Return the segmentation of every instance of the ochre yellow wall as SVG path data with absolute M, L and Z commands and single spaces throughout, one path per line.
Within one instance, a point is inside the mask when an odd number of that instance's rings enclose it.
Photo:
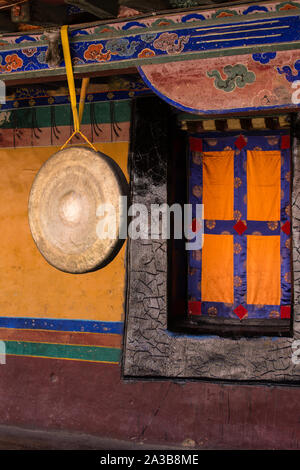
M 30 189 L 35 176 L 43 163 L 60 148 L 49 147 L 6 149 L 0 149 L 0 166 L 1 170 L 0 187 L 0 237 L 1 243 L 0 266 L 0 316 L 25 317 L 40 317 L 112 321 L 119 321 L 123 319 L 123 307 L 125 274 L 124 261 L 125 245 L 112 262 L 104 268 L 92 273 L 77 275 L 67 274 L 57 270 L 46 262 L 36 247 L 30 233 L 27 215 L 27 206 Z M 118 163 L 127 177 L 128 142 L 123 142 L 95 144 L 97 148 L 111 157 Z

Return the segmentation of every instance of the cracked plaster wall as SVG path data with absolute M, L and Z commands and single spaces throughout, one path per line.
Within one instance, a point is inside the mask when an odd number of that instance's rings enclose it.
M 189 336 L 170 333 L 167 329 L 167 242 L 163 240 L 129 240 L 128 269 L 127 316 L 126 336 L 124 345 L 123 372 L 125 377 L 140 377 L 197 378 L 215 380 L 258 381 L 267 382 L 296 383 L 300 381 L 300 366 L 292 362 L 292 344 L 295 339 L 300 339 L 300 179 L 300 139 L 294 138 L 292 150 L 293 168 L 292 217 L 294 294 L 294 313 L 294 338 L 278 337 L 274 338 L 268 337 L 232 339 L 213 336 Z M 149 207 L 151 203 L 167 203 L 167 157 L 168 125 L 168 111 L 165 104 L 156 100 L 154 105 L 137 103 L 137 120 L 135 132 L 143 132 L 146 126 L 148 134 L 148 141 L 139 146 L 132 155 L 132 202 L 145 204 Z M 142 171 L 141 161 L 146 165 Z

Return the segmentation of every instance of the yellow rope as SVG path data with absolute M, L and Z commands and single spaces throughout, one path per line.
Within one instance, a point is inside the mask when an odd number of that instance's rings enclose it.
M 89 82 L 89 78 L 84 78 L 82 82 L 82 86 L 81 90 L 79 108 L 79 115 L 77 110 L 76 95 L 74 78 L 72 65 L 70 51 L 68 35 L 68 25 L 64 25 L 61 29 L 61 37 L 64 57 L 66 69 L 69 92 L 71 104 L 72 114 L 73 112 L 74 131 L 69 138 L 61 148 L 63 150 L 73 137 L 75 134 L 79 134 L 87 143 L 93 150 L 97 151 L 93 145 L 87 138 L 80 130 L 80 125 L 82 118 L 83 112 L 86 93 Z
M 81 89 L 79 103 L 79 126 L 80 126 L 82 119 L 84 108 L 86 94 L 90 79 L 88 78 L 83 78 L 82 80 L 82 84 Z

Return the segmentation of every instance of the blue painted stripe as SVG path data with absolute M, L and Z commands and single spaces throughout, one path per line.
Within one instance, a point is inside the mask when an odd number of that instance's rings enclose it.
M 291 291 L 292 287 L 291 270 L 291 234 L 288 235 L 281 230 L 280 233 L 280 253 L 282 262 L 281 263 L 281 305 L 291 305 Z M 288 173 L 290 176 L 291 166 L 291 153 L 289 148 L 281 151 L 282 155 L 281 174 L 281 190 L 282 194 L 281 201 L 281 225 L 284 225 L 287 221 L 291 222 L 289 213 L 286 211 L 291 204 L 290 185 L 290 178 L 288 178 Z M 290 241 L 290 246 L 286 244 Z
M 246 261 L 247 259 L 247 238 L 246 234 L 240 235 L 235 231 L 234 238 L 234 253 L 233 257 L 234 261 L 234 309 L 240 305 L 245 306 L 246 301 L 247 287 Z M 240 150 L 236 149 L 234 157 L 234 214 L 236 214 L 236 220 L 247 220 L 247 205 L 245 204 L 245 200 L 247 193 L 247 174 L 246 170 L 247 158 L 247 151 L 244 149 Z
M 227 48 L 276 44 L 300 41 L 300 17 L 296 16 L 265 19 L 258 19 L 246 20 L 229 24 L 202 26 L 172 30 L 172 34 L 176 34 L 179 48 L 175 54 L 179 52 L 182 54 L 194 52 L 220 50 Z M 143 32 L 139 34 L 116 39 L 109 39 L 73 42 L 70 46 L 72 57 L 78 59 L 80 65 L 85 64 L 99 63 L 99 59 L 90 54 L 86 53 L 90 46 L 102 48 L 101 53 L 110 55 L 105 58 L 107 63 L 137 59 L 145 48 L 150 49 L 156 56 L 168 56 L 168 52 L 160 42 L 159 37 L 164 42 L 164 35 L 169 34 L 164 31 L 157 34 L 156 38 L 149 42 L 148 38 L 149 32 Z M 17 53 L 27 63 L 28 59 L 21 50 Z M 37 68 L 46 68 L 46 64 L 40 60 Z M 111 51 L 112 41 L 119 49 L 114 52 Z M 6 56 L 12 51 L 3 51 L 3 65 Z M 30 60 L 38 61 L 37 53 Z M 39 51 L 43 52 L 44 47 L 40 47 Z M 183 41 L 181 49 L 180 41 Z
M 188 284 L 189 300 L 194 300 L 201 301 L 201 283 L 202 261 L 202 250 L 191 250 L 188 252 L 190 271 L 189 269 Z M 192 210 L 193 218 L 196 217 L 196 204 L 203 204 L 203 196 L 202 193 L 199 199 L 193 195 L 193 191 L 194 185 L 201 186 L 199 187 L 203 188 L 203 164 L 199 164 L 197 152 L 190 151 L 189 168 L 190 168 L 189 185 L 189 203 L 192 204 Z
M 0 328 L 32 329 L 37 329 L 59 331 L 89 332 L 94 333 L 98 333 L 123 334 L 123 322 L 110 322 L 104 321 L 82 320 L 54 319 L 52 318 L 10 317 L 0 317 Z
M 250 235 L 256 232 L 260 232 L 261 235 L 270 236 L 276 235 L 280 235 L 281 228 L 280 225 L 280 221 L 272 221 L 269 226 L 269 222 L 265 221 L 255 221 L 247 220 L 247 227 L 243 234 L 244 235 Z M 204 219 L 205 220 L 204 227 L 204 233 L 213 234 L 221 234 L 224 232 L 228 232 L 228 234 L 237 235 L 237 233 L 234 227 L 237 221 L 236 220 L 230 221 L 224 221 L 220 220 L 212 221 Z M 246 217 L 241 217 L 241 220 L 246 220 Z M 239 210 L 236 209 L 237 205 L 234 210 Z M 213 225 L 210 223 L 213 222 Z
M 18 109 L 25 108 L 32 108 L 31 100 L 34 99 L 34 107 L 41 106 L 62 105 L 70 104 L 68 95 L 59 95 L 57 96 L 44 96 L 34 97 L 34 96 L 25 98 L 21 97 L 17 97 L 13 100 L 9 100 L 1 106 L 1 111 L 12 110 L 16 109 L 15 103 L 19 104 L 18 105 Z M 136 90 L 138 89 L 134 89 L 132 90 L 124 90 L 111 92 L 95 93 L 91 93 L 85 98 L 85 103 L 89 104 L 92 102 L 98 103 L 99 102 L 116 101 L 125 100 L 129 100 L 134 97 L 149 94 L 149 89 Z M 79 95 L 76 95 L 77 101 L 79 103 Z M 53 102 L 49 102 L 49 99 L 53 100 Z
M 214 27 L 200 27 L 190 32 L 191 38 L 190 43 L 186 46 L 185 51 L 189 48 L 191 50 L 197 49 L 208 50 L 227 47 L 242 46 L 253 44 L 263 44 L 275 42 L 292 41 L 299 39 L 297 34 L 292 33 L 292 29 L 299 23 L 299 19 L 295 18 L 294 22 L 287 18 L 280 18 L 282 19 L 253 21 L 245 23 L 241 23 L 232 25 L 225 25 Z

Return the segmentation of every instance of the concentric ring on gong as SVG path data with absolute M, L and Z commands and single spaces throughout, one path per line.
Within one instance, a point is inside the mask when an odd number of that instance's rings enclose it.
M 125 240 L 118 238 L 120 222 L 119 197 L 128 195 L 128 184 L 124 175 L 119 166 L 108 156 L 85 147 L 71 147 L 60 151 L 51 156 L 43 165 L 35 177 L 29 196 L 28 214 L 30 229 L 34 240 L 40 252 L 51 265 L 62 271 L 70 273 L 83 273 L 96 270 L 104 266 L 113 259 Z M 96 228 L 99 221 L 97 214 L 97 208 L 102 204 L 111 204 L 115 210 L 116 218 L 115 222 L 116 234 L 115 238 L 99 238 Z

